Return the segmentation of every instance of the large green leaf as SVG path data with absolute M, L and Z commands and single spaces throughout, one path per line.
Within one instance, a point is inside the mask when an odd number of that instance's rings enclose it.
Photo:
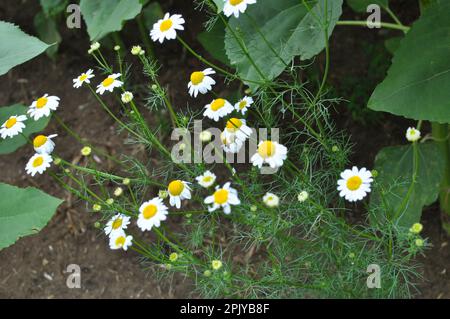
M 58 27 L 54 19 L 46 16 L 43 12 L 39 12 L 34 19 L 34 24 L 37 32 L 40 39 L 48 43 L 56 43 L 56 44 L 47 49 L 46 53 L 53 58 L 56 54 L 59 48 L 59 44 L 62 40 L 62 39 L 58 30 Z
M 26 128 L 24 130 L 22 135 L 20 134 L 12 138 L 2 139 L 0 137 L 0 154 L 8 154 L 13 152 L 23 145 L 27 144 L 27 140 L 24 136 L 29 136 L 34 133 L 40 132 L 46 127 L 50 120 L 50 117 L 45 117 L 36 121 L 29 119 L 25 121 Z M 8 120 L 10 116 L 21 115 L 25 115 L 28 108 L 23 105 L 17 104 L 12 106 L 4 107 L 0 107 L 0 126 Z
M 48 17 L 53 17 L 65 11 L 70 1 L 66 0 L 40 0 L 40 3 L 43 10 L 43 13 Z
M 225 2 L 222 0 L 213 0 L 213 1 L 217 8 L 217 13 L 221 13 L 223 11 L 224 5 Z
M 230 62 L 226 54 L 224 45 L 225 37 L 225 27 L 219 20 L 209 31 L 205 31 L 198 34 L 198 40 L 202 45 L 211 55 L 213 57 L 219 61 L 227 65 L 230 65 Z
M 366 12 L 369 5 L 375 4 L 379 5 L 383 7 L 387 7 L 388 5 L 388 0 L 347 0 L 347 3 L 354 11 L 359 12 Z
M 322 25 L 328 22 L 328 34 L 330 36 L 342 12 L 342 0 L 328 0 L 308 1 L 311 13 L 300 0 L 265 0 L 248 8 L 245 15 L 241 15 L 237 18 L 231 18 L 229 23 L 232 30 L 226 29 L 225 49 L 231 64 L 236 66 L 239 74 L 242 78 L 254 81 L 262 81 L 264 76 L 268 81 L 279 76 L 296 55 L 303 60 L 310 59 L 322 51 L 326 46 L 325 31 Z M 245 47 L 257 68 L 252 64 L 241 46 Z M 255 88 L 255 84 L 247 83 L 250 87 Z M 240 46 L 236 36 L 242 40 Z
M 57 208 L 63 201 L 57 198 L 51 196 L 35 188 L 29 188 L 23 189 L 6 184 L 0 183 L 0 249 L 10 246 L 22 237 L 38 233 L 48 222 L 55 213 Z
M 18 27 L 8 22 L 0 21 L 0 75 L 7 73 L 10 69 L 27 61 L 35 57 L 45 51 L 50 45 L 46 44 L 35 37 L 30 36 L 21 31 Z
M 125 21 L 135 18 L 142 11 L 142 2 L 139 0 L 80 0 L 80 8 L 84 19 L 86 23 L 91 41 L 98 40 L 110 33 L 121 30 Z
M 417 144 L 415 151 L 413 145 L 389 147 L 382 149 L 378 154 L 375 161 L 375 167 L 380 175 L 376 178 L 379 187 L 376 187 L 371 197 L 371 206 L 379 208 L 373 210 L 377 213 L 373 217 L 372 222 L 382 222 L 385 218 L 392 219 L 396 216 L 400 225 L 407 227 L 420 220 L 422 210 L 424 206 L 432 204 L 437 199 L 445 165 L 443 158 L 439 149 L 436 144 L 432 143 Z M 413 160 L 414 152 L 416 152 L 418 167 L 416 182 L 412 184 L 413 168 Z M 384 193 L 382 201 L 381 191 Z M 386 212 L 387 216 L 380 216 Z
M 385 46 L 387 50 L 387 51 L 393 55 L 397 49 L 398 49 L 403 38 L 404 37 L 393 37 L 386 40 L 385 41 Z
M 370 99 L 368 105 L 373 110 L 388 112 L 417 120 L 428 120 L 443 123 L 450 123 L 450 1 L 440 1 L 427 9 L 406 35 L 395 52 L 391 67 L 385 80 L 377 86 Z

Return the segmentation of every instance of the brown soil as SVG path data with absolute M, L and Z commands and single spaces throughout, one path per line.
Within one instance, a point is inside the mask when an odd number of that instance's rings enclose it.
M 163 282 L 157 281 L 142 268 L 136 254 L 110 251 L 105 239 L 93 225 L 96 217 L 88 213 L 84 204 L 66 193 L 48 177 L 30 178 L 24 172 L 24 166 L 31 152 L 28 148 L 23 148 L 13 154 L 0 157 L 0 181 L 23 187 L 36 186 L 55 196 L 66 200 L 46 228 L 37 235 L 21 239 L 14 245 L 0 252 L 0 298 L 181 298 L 191 296 L 192 283 L 179 277 Z M 3 77 L 0 83 L 0 106 L 9 105 L 20 102 L 26 105 L 39 95 L 47 92 L 61 97 L 62 105 L 58 115 L 85 138 L 94 141 L 96 145 L 116 154 L 133 151 L 132 147 L 124 147 L 115 132 L 112 121 L 107 118 L 85 91 L 77 91 L 72 88 L 71 80 L 83 69 L 93 65 L 85 53 L 88 47 L 84 29 L 76 31 L 61 30 L 65 40 L 55 61 L 51 60 L 44 55 L 13 70 Z M 423 213 L 424 235 L 430 239 L 434 246 L 419 260 L 423 261 L 425 282 L 420 287 L 418 297 L 429 298 L 450 298 L 450 276 L 446 270 L 450 262 L 450 250 L 447 237 L 441 230 L 439 210 L 432 206 Z M 400 143 L 404 129 L 408 122 L 388 116 L 364 127 L 353 122 L 342 104 L 338 109 L 339 126 L 349 129 L 357 146 L 354 154 L 364 154 L 364 158 L 355 155 L 354 161 L 371 167 L 376 151 L 384 146 Z M 379 35 L 362 30 L 350 29 L 339 29 L 333 37 L 334 50 L 332 76 L 333 85 L 339 87 L 339 76 L 357 76 L 363 78 L 368 62 L 357 42 L 370 36 L 370 41 L 376 41 Z M 176 105 L 193 104 L 193 100 L 187 98 L 185 82 L 189 72 L 200 63 L 184 53 L 180 54 L 180 48 L 176 42 L 156 47 L 156 54 L 163 62 L 162 81 L 169 86 Z M 0 20 L 13 21 L 29 33 L 34 34 L 32 18 L 38 9 L 38 1 L 25 1 L 19 7 L 16 0 L 7 0 L 0 3 Z M 191 0 L 164 1 L 164 8 L 173 12 L 182 12 L 188 21 L 195 21 L 196 25 L 184 35 L 190 43 L 195 43 L 195 35 L 201 28 L 202 17 L 192 10 Z M 68 159 L 79 160 L 79 150 L 81 146 L 65 133 L 53 122 L 45 132 L 59 132 L 57 153 Z M 70 264 L 79 264 L 82 269 L 82 289 L 67 289 L 65 269 Z M 416 12 L 400 0 L 395 8 L 406 22 L 412 21 Z M 128 46 L 140 42 L 136 35 L 138 29 L 131 23 L 127 28 L 123 37 Z M 384 132 L 379 135 L 372 132 Z M 104 161 L 103 165 L 111 164 Z

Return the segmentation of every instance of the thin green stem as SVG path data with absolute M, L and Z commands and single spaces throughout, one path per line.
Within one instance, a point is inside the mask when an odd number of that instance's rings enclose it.
M 128 125 L 124 124 L 120 119 L 119 120 L 106 105 L 103 101 L 94 90 L 91 85 L 88 85 L 89 88 L 94 96 L 101 105 L 106 112 L 115 120 L 118 124 L 140 140 L 145 142 L 145 138 L 131 129 Z
M 107 158 L 111 160 L 117 164 L 123 165 L 123 163 L 115 157 L 100 149 L 91 144 L 88 140 L 82 138 L 73 130 L 66 124 L 64 122 L 58 115 L 54 114 L 53 115 L 53 116 L 59 125 L 70 135 L 77 140 L 80 144 L 88 146 L 96 153 L 106 157 Z
M 404 25 L 395 14 L 389 7 L 388 5 L 382 5 L 383 8 L 396 23 L 396 24 L 400 26 L 404 26 Z M 405 32 L 406 34 L 406 31 Z
M 379 25 L 384 28 L 398 30 L 405 32 L 409 32 L 410 27 L 396 24 L 392 23 L 380 22 Z M 368 22 L 366 21 L 359 21 L 341 20 L 336 23 L 336 25 L 343 26 L 359 26 L 368 27 Z
M 149 38 L 149 34 L 146 28 L 143 17 L 143 13 L 140 13 L 137 18 L 137 22 L 141 38 L 143 42 L 146 49 L 146 53 L 150 58 L 154 58 L 154 55 L 152 43 L 151 43 Z
M 219 15 L 220 19 L 221 19 L 225 26 L 231 33 L 241 49 L 244 54 L 252 65 L 263 81 L 265 83 L 266 83 L 270 82 L 251 56 L 245 46 L 241 41 L 241 40 L 237 35 L 235 31 L 231 27 L 226 20 L 222 15 Z

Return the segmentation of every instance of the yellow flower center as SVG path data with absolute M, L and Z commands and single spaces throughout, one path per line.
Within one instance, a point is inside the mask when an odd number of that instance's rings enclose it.
M 358 176 L 353 176 L 347 180 L 347 188 L 352 191 L 359 189 L 362 183 L 362 179 Z
M 243 124 L 241 120 L 236 118 L 232 118 L 228 121 L 227 122 L 226 127 L 228 131 L 232 132 L 236 132 L 242 125 Z
M 246 108 L 247 102 L 244 100 L 243 100 L 239 103 L 239 108 L 242 110 L 245 106 Z
M 149 219 L 155 216 L 158 210 L 157 206 L 153 204 L 150 204 L 146 206 L 143 211 L 143 215 L 145 219 Z
M 47 104 L 48 100 L 48 98 L 44 97 L 42 97 L 37 100 L 36 106 L 38 109 L 42 108 Z
M 170 19 L 166 19 L 168 20 L 164 20 L 161 24 L 160 27 L 160 31 L 164 32 L 169 30 L 172 27 L 173 23 Z
M 112 77 L 109 77 L 105 79 L 102 83 L 103 86 L 106 87 L 107 87 L 113 84 L 114 80 Z
M 274 143 L 270 141 L 266 141 L 262 143 L 261 144 L 258 148 L 258 154 L 263 158 L 268 158 L 275 154 L 276 148 Z
M 185 186 L 184 185 L 181 180 L 177 180 L 173 181 L 169 184 L 168 189 L 169 193 L 173 196 L 179 196 L 182 192 L 183 191 Z
M 17 118 L 13 117 L 12 117 L 7 120 L 5 125 L 7 129 L 9 129 L 13 127 L 17 122 Z
M 115 229 L 119 229 L 122 225 L 122 218 L 118 218 L 114 220 L 112 224 L 112 229 L 117 230 Z
M 192 83 L 195 85 L 201 84 L 205 76 L 204 73 L 199 71 L 200 72 L 194 72 L 192 73 L 190 78 Z
M 40 167 L 43 164 L 44 160 L 42 156 L 37 157 L 35 160 L 34 160 L 32 165 L 33 165 L 34 168 Z
M 242 0 L 230 0 L 230 4 L 234 6 L 238 5 L 244 1 Z
M 86 80 L 88 77 L 88 75 L 87 74 L 83 74 L 79 77 L 79 81 L 81 81 L 81 82 Z
M 203 182 L 208 183 L 212 181 L 213 179 L 213 177 L 211 176 L 207 176 L 203 178 Z
M 215 99 L 211 104 L 211 108 L 213 111 L 217 111 L 223 107 L 224 107 L 225 103 L 225 100 L 221 98 L 217 98 L 219 99 Z
M 229 194 L 228 190 L 224 189 L 218 189 L 214 194 L 214 202 L 219 205 L 225 204 L 228 200 L 228 196 Z
M 47 137 L 43 135 L 41 135 L 37 136 L 33 141 L 33 144 L 35 148 L 37 148 L 43 146 L 47 141 Z
M 117 238 L 115 242 L 116 246 L 121 247 L 123 247 L 125 243 L 126 239 L 124 236 L 121 236 L 117 237 Z

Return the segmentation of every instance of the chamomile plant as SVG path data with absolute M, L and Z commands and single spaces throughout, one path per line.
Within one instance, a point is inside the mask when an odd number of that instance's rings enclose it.
M 87 203 L 98 220 L 96 225 L 111 249 L 125 251 L 124 258 L 138 254 L 146 268 L 159 277 L 184 276 L 193 281 L 195 294 L 205 297 L 276 298 L 285 297 L 410 297 L 419 278 L 414 257 L 428 246 L 427 240 L 420 236 L 421 226 L 398 224 L 385 204 L 386 197 L 395 196 L 395 183 L 386 188 L 383 174 L 349 161 L 352 146 L 346 133 L 337 129 L 332 120 L 331 111 L 339 99 L 328 96 L 326 85 L 330 68 L 329 37 L 341 14 L 342 1 L 308 1 L 268 0 L 262 1 L 202 0 L 199 7 L 210 20 L 206 25 L 218 24 L 225 32 L 223 47 L 233 65 L 221 65 L 205 58 L 183 39 L 183 33 L 194 24 L 181 13 L 168 12 L 147 31 L 156 46 L 174 45 L 190 54 L 206 67 L 184 79 L 186 99 L 195 99 L 197 108 L 174 106 L 168 83 L 162 83 L 159 76 L 164 66 L 141 50 L 137 43 L 126 56 L 120 49 L 113 52 L 118 58 L 107 61 L 102 46 L 95 44 L 88 51 L 98 65 L 85 65 L 73 80 L 74 92 L 93 96 L 99 109 L 114 120 L 120 137 L 130 144 L 138 145 L 139 154 L 123 154 L 117 158 L 80 139 L 85 165 L 77 165 L 58 156 L 58 140 L 53 135 L 36 137 L 39 152 L 30 158 L 25 170 L 32 176 L 48 172 L 57 183 Z M 319 83 L 305 80 L 304 70 L 314 64 L 301 62 L 324 51 L 325 65 Z M 367 268 L 373 264 L 378 264 L 384 277 L 380 289 L 367 289 Z M 47 106 L 50 112 L 57 112 L 58 105 L 65 102 L 46 95 L 30 106 L 30 116 L 36 116 L 38 106 Z M 95 157 L 108 156 L 118 165 L 109 172 L 95 163 Z M 21 133 L 21 124 L 13 131 L 5 131 L 22 115 L 16 114 L 2 126 L 2 137 Z M 234 82 L 239 89 L 233 96 L 220 88 Z M 135 72 L 144 73 L 146 83 L 135 83 Z M 202 131 L 195 131 L 196 119 L 203 123 Z M 203 106 L 198 100 L 203 94 L 209 102 Z M 147 87 L 146 93 L 135 91 L 135 87 Z M 191 142 L 198 137 L 201 149 Z M 349 218 L 350 212 L 357 213 L 357 220 Z M 215 161 L 207 161 L 204 154 L 209 154 Z M 133 67 L 126 67 L 127 58 L 132 61 Z M 181 141 L 171 139 L 174 135 L 181 136 Z M 181 160 L 173 154 L 182 152 Z M 369 198 L 376 191 L 376 199 Z M 113 107 L 119 103 L 120 111 Z

